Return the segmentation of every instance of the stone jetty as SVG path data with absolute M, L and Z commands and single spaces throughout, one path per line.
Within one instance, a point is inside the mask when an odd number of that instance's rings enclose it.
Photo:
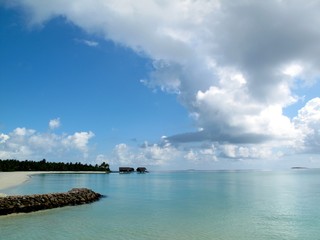
M 100 200 L 99 199 L 104 196 L 86 188 L 74 188 L 69 191 L 64 193 L 39 194 L 29 195 L 22 195 L 12 196 L 0 197 L 0 215 L 5 215 L 15 213 L 23 213 L 55 208 L 66 206 L 80 205 Z

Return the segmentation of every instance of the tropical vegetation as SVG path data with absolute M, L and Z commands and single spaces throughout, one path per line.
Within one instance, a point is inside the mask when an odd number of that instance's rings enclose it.
M 70 162 L 67 163 L 63 162 L 48 162 L 44 159 L 40 161 L 35 161 L 29 160 L 21 161 L 13 159 L 1 160 L 0 158 L 0 171 L 6 172 L 13 171 L 101 171 L 110 172 L 109 165 L 108 163 L 103 162 L 103 163 L 99 165 L 83 164 L 79 162 L 74 163 Z

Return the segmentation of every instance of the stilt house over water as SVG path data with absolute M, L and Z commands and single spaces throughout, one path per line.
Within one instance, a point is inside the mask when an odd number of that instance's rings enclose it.
M 143 173 L 147 172 L 147 169 L 144 167 L 139 167 L 135 170 L 139 173 Z
M 128 167 L 119 167 L 119 173 L 129 173 L 134 172 L 134 168 Z

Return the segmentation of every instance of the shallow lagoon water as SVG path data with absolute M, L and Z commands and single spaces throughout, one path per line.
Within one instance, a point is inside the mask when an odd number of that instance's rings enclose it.
M 320 170 L 290 170 L 283 172 L 248 171 L 216 171 L 208 172 L 204 171 L 184 172 L 153 172 L 145 174 L 47 174 L 35 175 L 26 183 L 14 188 L 7 189 L 6 194 L 25 194 L 59 192 L 67 191 L 74 187 L 87 187 L 107 196 L 98 202 L 87 205 L 61 208 L 26 214 L 0 216 L 0 239 L 22 239 L 26 240 L 39 239 L 57 240 L 64 239 L 110 239 L 115 240 L 126 239 L 166 239 L 177 240 L 200 239 L 229 240 L 300 239 L 309 240 L 319 239 L 320 233 Z

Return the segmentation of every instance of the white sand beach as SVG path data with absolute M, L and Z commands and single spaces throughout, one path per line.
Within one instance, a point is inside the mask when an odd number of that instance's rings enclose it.
M 44 172 L 0 172 L 0 190 L 16 186 L 26 181 L 30 178 L 30 176 L 34 174 L 39 174 Z
M 98 173 L 104 173 L 106 172 L 101 172 L 81 171 L 66 171 L 62 172 L 54 171 L 47 171 L 42 172 L 36 171 L 29 171 L 27 172 L 0 172 L 0 191 L 4 189 L 16 186 L 23 183 L 29 179 L 31 175 L 38 174 L 43 174 L 48 173 L 52 174 L 52 173 L 56 174 L 71 173 L 75 174 L 78 173 L 84 174 L 83 173 L 87 174 Z

